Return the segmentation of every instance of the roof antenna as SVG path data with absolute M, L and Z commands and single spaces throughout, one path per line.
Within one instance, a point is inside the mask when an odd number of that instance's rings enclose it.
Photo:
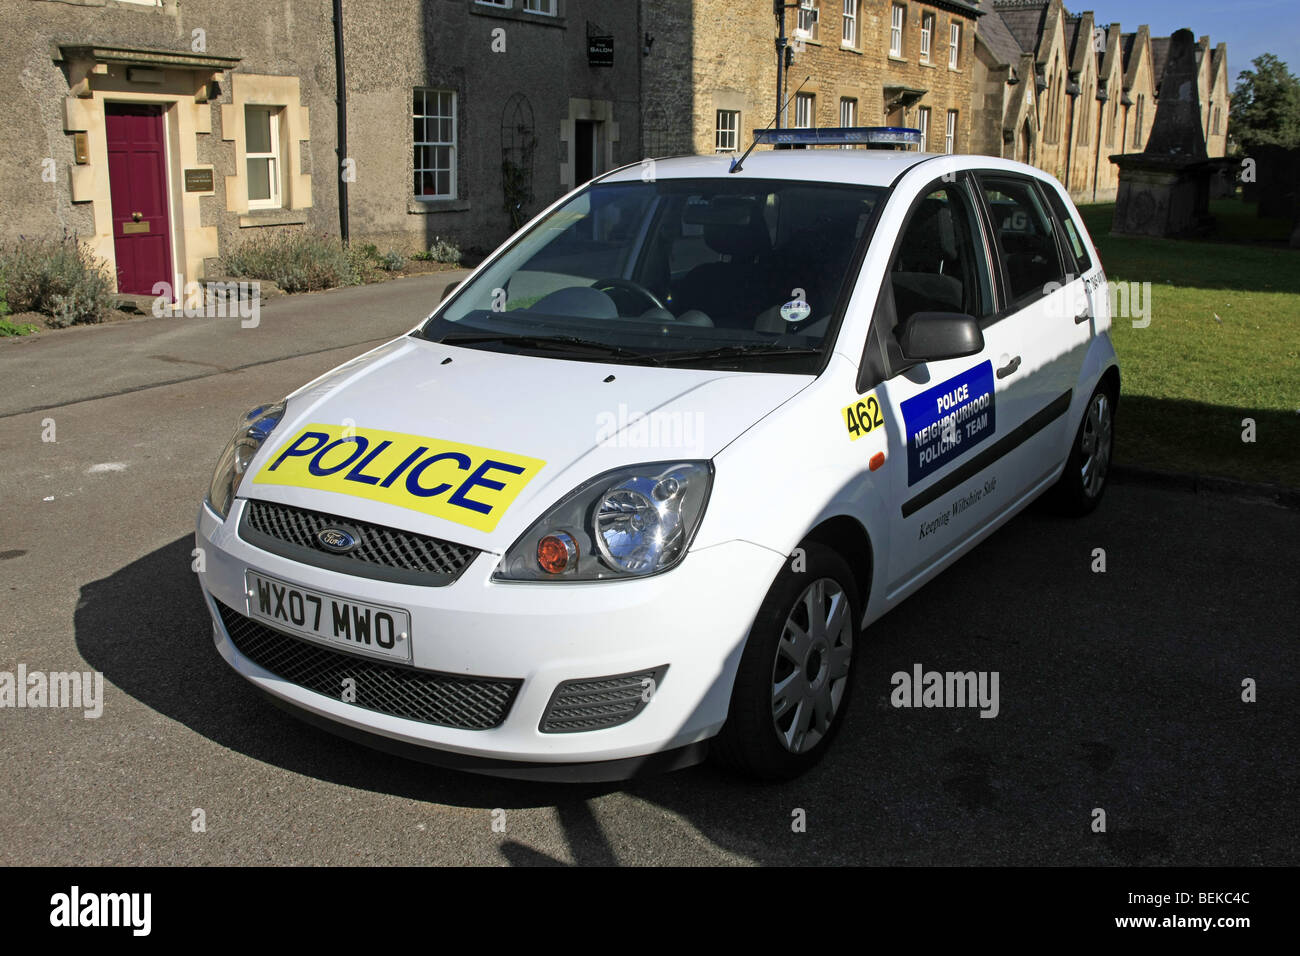
M 729 173 L 735 173 L 741 170 L 744 162 L 759 142 L 759 138 L 755 137 L 753 141 L 742 156 L 738 159 L 733 159 L 729 169 Z M 770 122 L 763 132 L 771 128 L 784 111 L 787 106 L 811 79 L 810 73 L 796 90 L 784 103 Z

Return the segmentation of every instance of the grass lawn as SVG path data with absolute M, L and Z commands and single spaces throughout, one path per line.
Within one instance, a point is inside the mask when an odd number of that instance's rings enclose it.
M 1150 327 L 1134 328 L 1130 318 L 1115 318 L 1111 332 L 1121 365 L 1123 398 L 1116 436 L 1116 461 L 1137 466 L 1278 483 L 1300 489 L 1300 252 L 1275 243 L 1289 233 L 1286 223 L 1253 220 L 1253 210 L 1232 199 L 1213 205 L 1226 241 L 1181 241 L 1110 236 L 1114 203 L 1080 207 L 1110 281 L 1151 283 Z M 1241 440 L 1245 417 L 1256 422 L 1256 440 L 1252 445 Z

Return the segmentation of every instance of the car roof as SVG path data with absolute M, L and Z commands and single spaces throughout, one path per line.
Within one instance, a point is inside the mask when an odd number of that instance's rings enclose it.
M 839 183 L 888 187 L 904 172 L 921 162 L 941 155 L 896 150 L 840 149 L 789 149 L 756 151 L 746 158 L 740 171 L 733 175 L 738 179 L 767 179 Z M 712 156 L 686 156 L 642 161 L 615 171 L 602 178 L 603 182 L 639 181 L 643 178 L 647 164 L 653 161 L 655 178 L 710 178 L 726 176 L 733 160 L 739 158 L 738 154 L 726 153 Z
M 1015 161 L 981 155 L 930 153 L 895 150 L 813 148 L 756 151 L 746 158 L 740 171 L 734 174 L 735 180 L 756 179 L 815 182 L 890 187 L 908 170 L 928 160 L 958 160 L 961 168 L 1012 171 L 1050 182 L 1052 177 L 1040 170 Z M 729 178 L 728 169 L 739 154 L 725 153 L 714 155 L 697 155 L 645 160 L 622 167 L 598 178 L 598 182 L 622 182 L 645 181 L 649 163 L 653 163 L 652 177 L 660 179 Z

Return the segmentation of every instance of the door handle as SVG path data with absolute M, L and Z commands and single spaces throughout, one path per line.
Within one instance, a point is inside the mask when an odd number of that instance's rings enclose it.
M 1017 370 L 1021 363 L 1021 356 L 1015 356 L 1003 367 L 997 369 L 996 374 L 999 379 L 1004 378 L 1012 374 Z
M 1090 310 L 1086 310 L 1075 317 L 1074 321 L 1076 325 L 1081 324 L 1090 320 L 1092 316 Z

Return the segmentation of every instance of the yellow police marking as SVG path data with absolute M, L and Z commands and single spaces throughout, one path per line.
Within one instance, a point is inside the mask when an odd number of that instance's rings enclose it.
M 396 432 L 342 425 L 309 424 L 279 447 L 253 479 L 255 483 L 322 490 L 361 497 L 429 514 L 485 532 L 493 531 L 505 511 L 546 462 L 540 460 L 486 448 Z
M 855 441 L 884 425 L 883 415 L 876 394 L 872 392 L 864 396 L 856 402 L 842 409 L 841 416 L 847 428 L 851 441 Z

